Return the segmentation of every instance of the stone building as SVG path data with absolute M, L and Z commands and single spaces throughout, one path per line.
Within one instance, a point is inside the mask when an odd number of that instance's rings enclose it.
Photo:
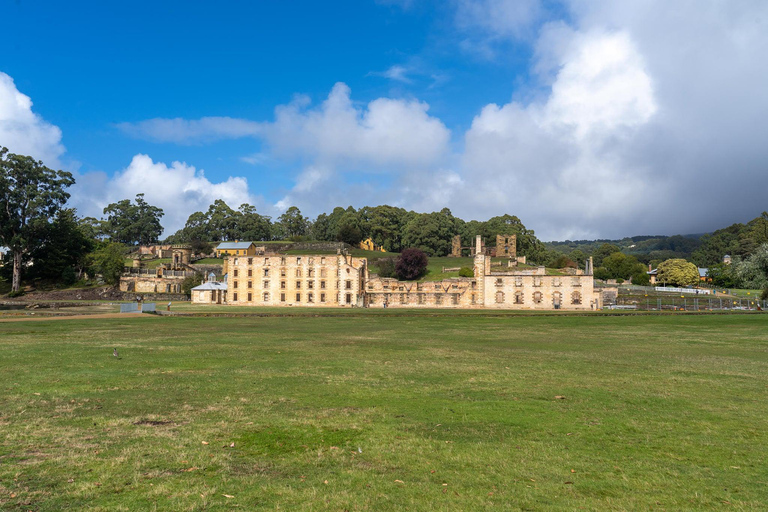
M 347 254 L 327 255 L 284 255 L 266 254 L 263 255 L 230 257 L 227 276 L 228 304 L 237 305 L 339 307 L 364 306 L 364 283 L 368 275 L 367 259 L 353 257 Z
M 126 267 L 119 281 L 119 290 L 125 292 L 148 293 L 181 293 L 182 283 L 185 278 L 189 276 L 194 275 L 194 271 L 176 270 L 172 270 L 161 267 L 154 269 L 150 269 Z
M 468 309 L 581 310 L 599 309 L 602 305 L 601 296 L 594 288 L 591 263 L 587 263 L 586 271 L 576 270 L 548 271 L 543 267 L 521 269 L 514 265 L 502 266 L 492 265 L 492 257 L 486 253 L 479 235 L 474 244 L 474 276 L 421 282 L 405 281 L 369 275 L 367 260 L 340 253 L 336 255 L 295 255 L 273 254 L 230 257 L 226 284 L 227 288 L 226 303 L 235 305 L 270 306 L 438 308 Z M 202 293 L 195 302 L 213 303 L 213 295 Z M 507 248 L 510 257 L 516 263 L 518 259 L 511 246 Z
M 199 304 L 225 304 L 227 301 L 227 283 L 218 281 L 217 282 L 215 274 L 210 273 L 206 282 L 191 289 L 191 302 Z

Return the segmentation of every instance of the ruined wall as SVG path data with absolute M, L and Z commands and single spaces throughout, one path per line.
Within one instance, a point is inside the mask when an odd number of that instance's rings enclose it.
M 278 255 L 229 258 L 228 266 L 228 303 L 236 305 L 292 306 L 332 307 L 345 306 L 363 306 L 363 287 L 367 274 L 367 260 L 346 255 L 302 255 L 298 256 Z
M 583 310 L 598 309 L 601 302 L 599 295 L 594 292 L 592 276 L 563 276 L 541 275 L 501 274 L 492 274 L 484 276 L 484 300 L 486 308 L 499 309 L 514 309 L 545 310 L 559 309 L 568 310 Z
M 496 240 L 496 249 L 495 256 L 511 258 L 516 260 L 517 255 L 516 250 L 516 235 L 497 235 Z
M 482 296 L 477 287 L 477 280 L 470 278 L 445 279 L 441 281 L 421 282 L 404 281 L 388 278 L 374 278 L 367 282 L 365 288 L 365 304 L 369 307 L 381 307 L 408 308 L 442 308 L 469 309 L 482 307 Z
M 156 275 L 133 274 L 121 276 L 119 283 L 119 289 L 124 292 L 141 293 L 164 293 L 177 294 L 181 293 L 181 286 L 184 276 L 158 277 Z

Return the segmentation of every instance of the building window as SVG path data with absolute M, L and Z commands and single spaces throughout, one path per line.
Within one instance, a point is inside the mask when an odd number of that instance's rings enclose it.
M 302 276 L 302 272 L 300 268 L 297 268 L 296 271 L 296 277 L 300 277 Z
M 351 304 L 352 302 L 352 295 L 349 293 L 347 293 L 346 296 L 346 302 L 347 304 Z
M 238 277 L 239 272 L 238 269 L 234 269 L 233 271 L 233 275 L 234 277 Z
M 247 260 L 247 264 L 249 265 L 253 265 L 253 258 L 248 258 Z
M 326 302 L 326 295 L 325 293 L 321 293 L 320 296 L 320 302 L 322 303 Z
M 371 294 L 369 297 L 370 297 L 369 302 L 372 305 L 376 303 L 376 295 Z
M 270 284 L 269 280 L 264 280 L 263 283 L 263 288 L 269 288 L 269 282 Z
M 263 276 L 266 277 L 270 276 L 269 275 L 269 269 L 267 268 L 265 268 L 263 272 Z
M 281 257 L 281 264 L 284 265 L 286 264 L 286 259 L 283 255 L 283 257 Z
M 434 287 L 435 290 L 441 290 L 441 285 L 439 284 L 435 284 Z
M 314 277 L 314 269 L 310 268 L 308 270 L 308 276 L 309 278 Z
M 250 302 L 252 301 L 252 293 L 248 293 L 247 296 L 247 301 Z
M 297 264 L 301 264 L 301 257 L 297 257 L 296 262 Z
M 247 281 L 247 288 L 251 289 L 252 287 L 252 281 L 248 280 L 250 281 Z
M 400 303 L 403 304 L 407 304 L 407 294 L 403 293 L 401 294 L 400 295 Z
M 533 286 L 536 287 L 540 287 L 541 285 L 541 277 L 539 276 L 534 276 L 533 281 Z
M 553 297 L 553 306 L 557 308 L 559 308 L 562 303 L 562 294 L 559 292 L 554 292 Z
M 581 294 L 579 291 L 574 291 L 571 296 L 571 303 L 575 305 L 579 305 L 582 303 L 582 299 Z
M 537 291 L 538 292 L 534 292 L 533 296 L 533 300 L 535 304 L 541 304 L 543 300 L 543 295 L 542 293 Z
M 522 276 L 516 276 L 515 279 L 515 286 L 518 287 L 522 287 L 523 285 L 523 280 Z
M 233 264 L 236 265 L 238 265 L 238 258 L 234 258 Z
M 452 304 L 454 305 L 458 305 L 459 303 L 459 294 L 452 294 Z
M 285 281 L 281 281 L 280 283 L 280 287 L 281 289 L 285 289 L 286 287 L 286 283 Z
M 307 285 L 308 289 L 313 289 L 314 287 L 314 281 L 308 281 Z
M 249 268 L 247 272 L 248 277 L 252 277 L 253 274 L 252 269 Z
M 286 270 L 285 268 L 281 268 L 280 271 L 280 277 L 286 277 Z
M 307 298 L 307 302 L 312 303 L 313 301 L 313 293 L 308 293 Z
M 301 295 L 300 293 L 296 293 L 296 302 L 301 302 Z
M 264 302 L 268 302 L 269 300 L 269 292 L 264 292 L 263 295 L 263 300 Z
M 504 301 L 504 292 L 500 291 L 497 291 L 495 297 L 495 302 L 498 303 L 503 303 Z
M 523 304 L 524 302 L 524 297 L 523 292 L 518 291 L 518 292 L 515 293 L 514 303 L 517 304 Z
M 347 280 L 345 284 L 345 289 L 350 290 L 352 289 L 352 282 L 351 280 Z
M 270 258 L 266 257 L 264 259 L 264 266 L 269 265 L 269 259 Z
M 423 293 L 419 293 L 418 296 L 418 304 L 422 305 L 425 304 L 425 294 Z
M 216 301 L 216 293 L 214 289 L 212 292 L 211 290 L 211 301 L 214 302 Z
M 476 304 L 476 294 L 472 293 L 471 296 L 471 304 Z
M 301 289 L 301 281 L 298 281 L 297 279 L 296 284 L 296 289 Z
M 498 287 L 504 286 L 503 285 L 503 279 L 501 278 L 496 278 L 495 282 L 495 286 Z
M 320 281 L 320 287 L 321 289 L 325 289 L 326 287 L 326 281 Z
M 325 259 L 326 259 L 325 257 L 321 257 L 321 264 L 325 264 Z
M 439 294 L 435 294 L 435 304 L 438 305 L 442 305 L 443 301 L 443 294 L 437 293 Z
M 581 280 L 577 277 L 573 277 L 571 281 L 573 287 L 581 287 Z
M 280 296 L 280 300 L 281 302 L 285 302 L 286 301 L 286 297 L 285 293 L 281 293 Z
M 314 259 L 313 257 L 309 257 L 308 259 L 308 263 L 309 265 L 313 265 L 314 263 Z
M 238 294 L 239 293 L 235 292 L 233 294 L 233 300 L 234 302 L 238 301 Z
M 559 277 L 554 277 L 553 280 L 553 286 L 556 287 L 560 287 L 561 285 L 561 278 Z
M 235 288 L 238 288 L 238 281 L 235 280 L 233 284 L 234 289 Z

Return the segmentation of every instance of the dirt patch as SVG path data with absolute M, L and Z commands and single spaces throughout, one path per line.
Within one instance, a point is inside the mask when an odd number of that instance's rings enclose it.
M 158 426 L 175 425 L 175 422 L 168 420 L 141 420 L 133 423 L 133 425 Z
M 34 316 L 36 317 L 27 316 L 14 318 L 8 317 L 0 317 L 0 322 L 40 321 L 57 320 L 101 319 L 116 318 L 125 319 L 158 317 L 155 315 L 132 313 L 106 313 L 104 314 L 85 314 L 81 315 L 75 314 L 70 315 L 48 316 Z

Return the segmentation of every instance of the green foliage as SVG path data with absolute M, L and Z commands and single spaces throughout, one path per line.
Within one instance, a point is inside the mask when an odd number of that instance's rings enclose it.
M 187 277 L 182 281 L 181 288 L 182 293 L 191 296 L 191 289 L 203 283 L 204 279 L 203 273 L 197 272 L 192 275 Z
M 310 223 L 308 219 L 302 215 L 300 209 L 294 206 L 290 206 L 278 219 L 278 224 L 276 227 L 284 238 L 293 239 L 306 236 L 309 232 Z
M 765 243 L 755 250 L 753 254 L 744 260 L 734 264 L 734 273 L 740 287 L 754 289 L 762 289 L 768 286 L 768 243 Z
M 459 276 L 462 277 L 470 277 L 468 278 L 474 277 L 474 271 L 472 268 L 468 267 L 461 267 L 459 271 Z
M 105 242 L 93 252 L 89 256 L 89 263 L 94 273 L 101 275 L 105 283 L 112 285 L 117 285 L 125 267 L 125 261 L 126 247 L 122 244 L 111 242 Z
M 768 300 L 768 287 L 767 287 L 761 291 L 760 300 Z
M 354 246 L 358 246 L 362 240 L 362 234 L 359 227 L 353 224 L 349 223 L 341 226 L 337 235 L 337 240 L 348 244 Z
M 428 255 L 423 251 L 416 248 L 410 248 L 402 251 L 397 260 L 395 267 L 395 271 L 399 280 L 414 280 L 424 275 L 426 271 L 428 263 Z
M 709 266 L 707 276 L 712 280 L 712 284 L 717 287 L 730 288 L 739 287 L 736 275 L 734 273 L 734 269 L 735 265 L 720 263 Z
M 12 258 L 12 291 L 19 291 L 23 258 L 31 251 L 39 246 L 52 221 L 70 196 L 65 189 L 75 183 L 71 173 L 49 169 L 40 161 L 36 161 L 31 157 L 12 154 L 6 148 L 0 147 L 0 225 L 0 246 L 9 247 Z
M 603 260 L 609 256 L 616 253 L 620 253 L 621 249 L 616 245 L 607 243 L 603 243 L 592 255 L 593 259 L 593 263 L 595 267 L 603 266 Z
M 700 277 L 696 265 L 683 259 L 672 259 L 662 262 L 657 268 L 657 281 L 666 285 L 679 286 L 693 286 L 699 283 Z
M 578 264 L 566 255 L 560 255 L 556 256 L 548 266 L 552 268 L 559 268 L 557 269 L 566 268 L 578 268 Z
M 630 277 L 632 281 L 632 284 L 640 286 L 648 286 L 650 283 L 650 277 L 647 273 L 646 267 L 642 264 L 638 264 L 635 268 Z
M 128 198 L 109 205 L 103 211 L 107 218 L 103 225 L 103 229 L 108 238 L 113 242 L 129 245 L 149 245 L 157 242 L 163 230 L 160 219 L 165 214 L 161 208 L 151 205 L 144 200 L 144 194 L 137 194 L 134 204 Z
M 455 234 L 455 219 L 447 208 L 441 211 L 427 214 L 419 214 L 415 216 L 405 225 L 403 233 L 403 244 L 408 247 L 420 249 L 430 256 L 444 256 L 450 253 L 452 238 Z
M 196 247 L 196 252 L 206 254 L 211 251 L 207 249 L 209 242 L 215 242 L 237 240 L 260 241 L 268 241 L 272 239 L 273 233 L 273 226 L 269 217 L 260 215 L 251 204 L 241 204 L 237 211 L 229 207 L 223 200 L 218 199 L 211 204 L 206 212 L 194 212 L 188 218 L 184 227 L 165 241 L 169 243 L 189 243 Z
M 390 257 L 385 258 L 381 258 L 377 260 L 378 275 L 381 277 L 390 278 L 396 277 L 396 273 L 395 269 L 396 265 L 396 258 Z
M 28 274 L 31 279 L 40 279 L 48 281 L 61 281 L 67 285 L 73 284 L 87 267 L 87 255 L 96 247 L 96 241 L 87 234 L 87 227 L 79 222 L 74 209 L 62 209 L 57 214 L 52 223 L 42 228 L 39 244 L 29 253 L 28 258 L 33 264 L 28 270 Z

